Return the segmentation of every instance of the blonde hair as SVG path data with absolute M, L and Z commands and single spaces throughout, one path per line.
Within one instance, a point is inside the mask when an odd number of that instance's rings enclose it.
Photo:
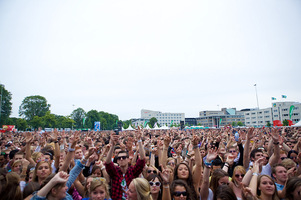
M 284 166 L 287 170 L 293 167 L 296 167 L 296 163 L 291 159 L 288 158 L 281 161 L 282 166 L 283 164 Z
M 233 171 L 232 180 L 233 183 L 235 183 L 235 172 L 238 171 L 239 171 L 245 175 L 246 173 L 246 171 L 244 167 L 242 166 L 236 166 Z
M 37 164 L 37 160 L 40 156 L 44 155 L 40 152 L 35 152 L 32 154 L 32 158 Z
M 132 180 L 137 194 L 137 199 L 140 200 L 152 200 L 152 198 L 150 190 L 150 186 L 147 180 L 143 178 L 136 178 Z
M 92 182 L 91 182 L 89 194 L 91 194 L 91 192 L 92 192 L 98 187 L 103 186 L 105 190 L 106 194 L 105 193 L 105 198 L 108 198 L 106 199 L 110 198 L 109 193 L 109 187 L 107 183 L 106 184 L 106 179 L 101 177 L 102 178 L 97 177 L 95 178 L 93 178 Z

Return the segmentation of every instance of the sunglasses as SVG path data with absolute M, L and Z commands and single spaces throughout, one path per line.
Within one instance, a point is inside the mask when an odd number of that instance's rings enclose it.
M 124 160 L 128 157 L 126 156 L 121 156 L 116 158 L 118 159 L 116 160 L 120 160 L 123 159 Z
M 157 174 L 157 171 L 155 170 L 148 170 L 147 173 L 152 173 Z
M 159 182 L 150 182 L 152 181 L 149 182 L 150 186 L 157 186 L 157 187 L 161 186 L 161 183 Z
M 241 174 L 235 174 L 236 179 L 237 178 L 241 176 L 242 177 L 244 177 L 244 174 L 239 175 Z
M 237 151 L 235 150 L 230 150 L 229 153 L 235 153 Z
M 170 165 L 174 166 L 176 164 L 173 162 L 168 162 L 168 165 Z
M 290 157 L 290 159 L 296 159 L 298 157 Z
M 182 196 L 180 195 L 187 196 L 187 192 L 185 191 L 183 192 L 174 192 L 173 195 L 177 197 L 178 197 Z
M 287 158 L 288 157 L 281 157 L 281 160 L 283 160 Z

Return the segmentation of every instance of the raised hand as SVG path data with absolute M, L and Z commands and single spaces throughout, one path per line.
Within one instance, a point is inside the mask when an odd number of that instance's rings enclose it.
M 278 130 L 275 128 L 273 128 L 271 134 L 272 138 L 274 143 L 277 143 L 279 141 L 279 137 Z
M 167 134 L 164 139 L 164 146 L 167 147 L 169 146 L 171 139 Z
M 69 175 L 65 172 L 61 171 L 59 172 L 54 176 L 52 180 L 57 184 L 58 183 L 66 183 L 68 180 Z
M 209 163 L 210 162 L 216 158 L 218 154 L 217 149 L 218 148 L 213 148 L 215 147 L 211 148 L 208 150 L 208 151 L 206 159 Z

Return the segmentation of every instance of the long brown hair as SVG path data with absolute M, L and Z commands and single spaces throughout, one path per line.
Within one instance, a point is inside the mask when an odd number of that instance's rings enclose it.
M 226 176 L 229 176 L 227 172 L 226 172 L 221 169 L 215 169 L 217 170 L 213 171 L 209 187 L 212 190 L 213 194 L 216 194 L 216 191 L 219 185 L 218 181 L 222 178 Z
M 272 199 L 275 200 L 279 200 L 280 198 L 278 196 L 277 188 L 275 183 L 274 181 L 270 176 L 266 175 L 260 175 L 257 179 L 257 196 L 260 196 L 261 195 L 261 191 L 259 190 L 260 182 L 263 177 L 266 177 L 270 179 L 274 184 L 275 190 L 274 189 L 274 194 L 272 195 Z
M 23 198 L 23 197 L 19 183 L 20 183 L 20 178 L 18 174 L 14 172 L 9 172 L 11 173 L 6 174 L 6 184 L 3 189 L 0 195 L 0 200 L 14 199 L 15 200 L 22 200 Z

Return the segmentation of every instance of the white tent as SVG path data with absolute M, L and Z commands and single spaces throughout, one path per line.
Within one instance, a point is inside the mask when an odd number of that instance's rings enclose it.
M 150 130 L 151 129 L 148 124 L 147 124 L 145 128 L 144 129 Z
M 128 125 L 130 126 L 126 129 L 124 130 L 128 131 L 131 130 L 136 130 L 134 129 L 133 129 L 131 125 Z
M 158 129 L 165 129 L 165 130 L 170 128 L 165 125 L 163 125 L 163 126 Z
M 301 125 L 301 121 L 299 121 L 299 122 L 291 126 L 294 127 L 300 127 Z

